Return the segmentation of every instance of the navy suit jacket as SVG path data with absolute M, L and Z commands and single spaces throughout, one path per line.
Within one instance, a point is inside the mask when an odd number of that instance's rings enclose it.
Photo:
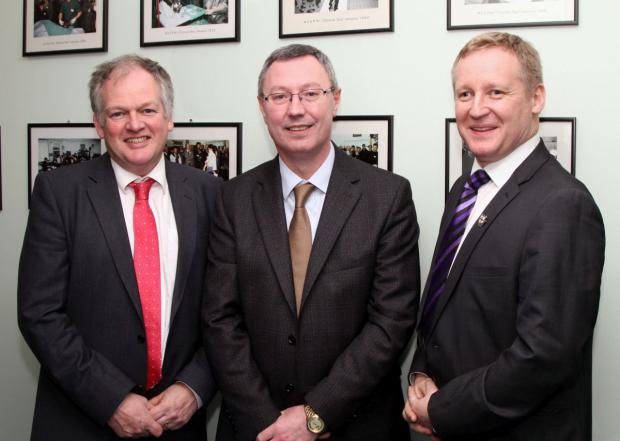
M 585 186 L 568 173 L 548 152 L 541 141 L 537 147 L 516 170 L 485 209 L 486 222 L 476 222 L 465 238 L 451 270 L 431 321 L 429 334 L 419 339 L 410 371 L 428 373 L 440 388 L 429 400 L 429 414 L 434 428 L 442 440 L 515 441 L 585 441 L 590 439 L 591 391 L 591 342 L 597 313 L 605 242 L 603 222 L 597 206 Z M 447 227 L 465 182 L 465 175 L 457 181 L 449 194 L 439 233 L 439 239 Z
M 18 322 L 24 337 L 41 365 L 31 440 L 81 441 L 117 438 L 106 423 L 117 407 L 130 391 L 138 391 L 145 381 L 146 365 L 146 348 L 141 308 L 131 251 L 117 185 L 108 154 L 98 159 L 38 174 L 32 195 L 31 206 L 20 262 L 18 288 Z M 147 396 L 155 395 L 176 381 L 187 383 L 207 405 L 216 390 L 200 337 L 200 310 L 209 226 L 218 185 L 216 180 L 197 170 L 166 162 L 166 174 L 177 226 L 179 249 L 168 340 L 164 356 L 162 381 Z M 165 432 L 165 439 L 192 440 L 205 439 L 205 412 L 203 407 L 181 431 Z

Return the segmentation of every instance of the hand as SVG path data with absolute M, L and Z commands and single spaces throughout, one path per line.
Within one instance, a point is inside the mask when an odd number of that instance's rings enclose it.
M 428 395 L 432 395 L 438 388 L 437 387 L 431 378 L 423 374 L 416 374 L 413 385 L 410 386 L 408 392 L 410 397 L 412 391 L 416 398 L 419 400 L 423 398 Z
M 434 382 L 428 376 L 418 373 L 415 377 L 414 384 L 408 387 L 408 398 L 403 411 L 403 417 L 409 424 L 411 430 L 430 436 L 437 440 L 433 435 L 432 427 L 428 413 L 428 403 L 431 397 L 438 389 Z
M 193 392 L 184 383 L 174 383 L 166 389 L 160 394 L 151 399 L 148 403 L 151 405 L 150 414 L 154 420 L 166 430 L 175 430 L 181 428 L 187 423 L 199 407 Z
M 418 417 L 414 412 L 410 402 L 406 400 L 402 415 L 405 420 L 409 425 L 410 430 L 429 436 L 432 436 L 432 431 L 430 428 L 426 427 L 418 422 Z M 412 393 L 410 389 L 414 386 L 409 386 L 409 393 Z
M 108 421 L 108 425 L 112 428 L 116 435 L 122 438 L 135 438 L 147 436 L 159 437 L 163 432 L 162 426 L 156 422 L 149 412 L 151 405 L 146 398 L 133 393 L 129 393 L 117 408 Z
M 284 410 L 276 421 L 258 434 L 256 441 L 313 441 L 317 439 L 326 439 L 330 437 L 330 433 L 324 433 L 318 436 L 307 429 L 306 422 L 306 416 L 303 405 L 298 405 Z

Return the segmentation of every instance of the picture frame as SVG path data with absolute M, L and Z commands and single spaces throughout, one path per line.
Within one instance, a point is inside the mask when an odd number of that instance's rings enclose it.
M 393 115 L 339 115 L 334 118 L 331 137 L 333 144 L 348 155 L 383 169 L 392 171 L 393 167 Z
M 168 136 L 165 152 L 166 159 L 172 162 L 177 162 L 203 170 L 226 181 L 242 173 L 242 122 L 236 122 L 222 123 L 218 122 L 179 122 L 174 124 L 174 128 Z
M 566 170 L 575 175 L 576 127 L 576 117 L 540 117 L 539 133 L 547 148 Z M 455 118 L 445 118 L 445 196 L 447 197 L 450 189 L 456 180 L 465 172 L 471 169 L 473 159 L 458 131 Z
M 187 44 L 234 42 L 240 42 L 240 0 L 184 0 L 185 5 L 179 0 L 140 0 L 140 14 L 141 18 L 140 37 L 140 47 Z
M 279 0 L 279 38 L 291 38 L 295 37 L 377 32 L 394 32 L 394 25 L 393 0 Z
M 509 27 L 554 26 L 578 25 L 578 0 L 496 0 L 487 4 L 487 0 L 447 0 L 447 30 L 496 28 Z
M 54 55 L 71 53 L 102 52 L 107 52 L 108 28 L 108 0 L 85 0 L 82 5 L 76 0 L 23 0 L 23 27 L 22 56 Z
M 29 123 L 28 128 L 28 193 L 29 199 L 33 188 L 36 176 L 40 173 L 98 157 L 106 151 L 104 140 L 100 139 L 92 123 Z
M 2 211 L 2 156 L 1 141 L 2 137 L 1 128 L 0 126 L 0 211 Z

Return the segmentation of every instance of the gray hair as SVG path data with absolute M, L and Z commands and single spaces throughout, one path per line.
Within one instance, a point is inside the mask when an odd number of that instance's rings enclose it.
M 174 92 L 171 78 L 165 69 L 157 62 L 153 60 L 133 54 L 128 54 L 116 58 L 112 60 L 98 65 L 92 74 L 89 83 L 89 93 L 91 108 L 102 127 L 105 122 L 102 106 L 101 89 L 103 85 L 115 71 L 122 71 L 122 73 L 127 73 L 135 68 L 140 68 L 151 74 L 160 85 L 161 91 L 161 99 L 164 111 L 164 116 L 171 119 L 173 108 L 174 96 Z
M 267 70 L 275 61 L 283 61 L 306 56 L 313 56 L 319 61 L 326 71 L 332 87 L 338 90 L 338 85 L 335 72 L 332 64 L 328 57 L 321 51 L 313 46 L 300 44 L 291 44 L 274 50 L 265 61 L 258 78 L 258 96 L 263 96 L 262 88 Z

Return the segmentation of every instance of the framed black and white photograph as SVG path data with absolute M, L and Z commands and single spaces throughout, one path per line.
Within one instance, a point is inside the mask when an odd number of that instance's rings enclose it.
M 23 0 L 23 56 L 47 55 L 86 52 L 107 52 L 107 28 L 108 0 Z
M 234 42 L 240 41 L 240 0 L 140 0 L 141 10 L 141 22 L 140 43 L 141 47 L 152 46 L 201 43 Z
M 57 124 L 28 124 L 28 160 L 29 196 L 32 191 L 37 174 L 89 160 L 97 158 L 106 151 L 104 141 L 99 138 L 92 123 L 77 123 Z
M 373 32 L 393 32 L 393 0 L 279 0 L 279 38 Z
M 447 0 L 447 30 L 464 29 L 474 29 L 508 27 L 543 26 L 578 25 L 578 0 Z
M 340 150 L 352 157 L 368 163 L 373 166 L 392 171 L 393 163 L 393 115 L 369 116 L 335 116 L 332 131 L 332 142 Z
M 560 163 L 566 170 L 575 176 L 576 117 L 540 117 L 539 134 L 548 150 Z M 462 174 L 471 170 L 474 159 L 466 144 L 459 134 L 455 118 L 445 118 L 445 135 L 446 139 L 445 146 L 445 192 L 446 198 L 452 185 Z
M 227 181 L 238 175 L 242 172 L 241 163 L 242 139 L 242 123 L 238 122 L 232 123 L 207 123 L 175 123 L 173 131 L 169 134 L 164 155 L 167 160 L 196 168 Z

